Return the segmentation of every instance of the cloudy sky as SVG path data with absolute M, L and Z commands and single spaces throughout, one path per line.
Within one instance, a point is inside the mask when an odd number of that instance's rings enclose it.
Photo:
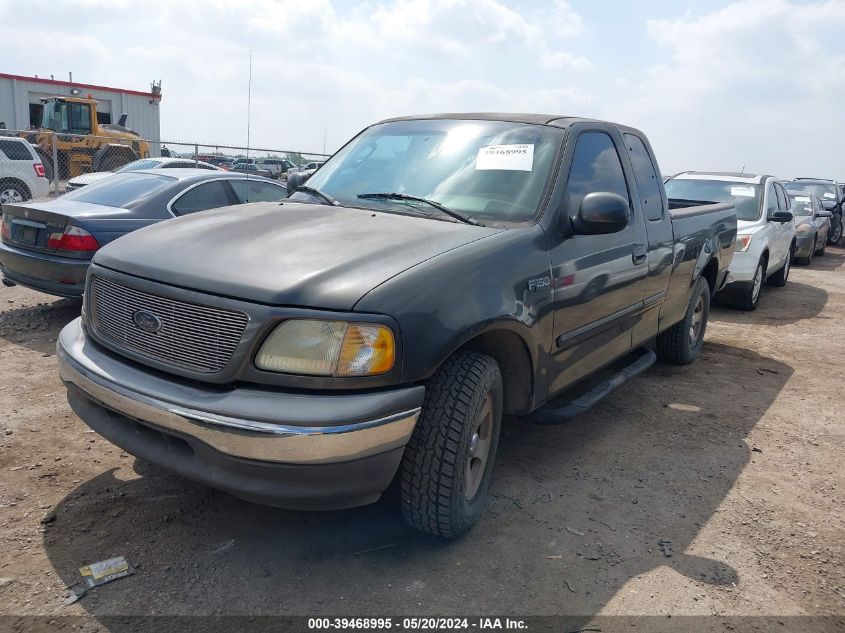
M 845 179 L 845 1 L 745 0 L 734 2 L 711 0 L 550 1 L 506 0 L 183 0 L 168 2 L 121 0 L 76 0 L 71 3 L 35 0 L 0 0 L 0 73 L 64 77 L 72 70 L 76 81 L 145 90 L 153 78 L 163 81 L 162 138 L 238 144 L 246 141 L 248 50 L 253 49 L 252 146 L 312 151 L 335 150 L 363 126 L 389 116 L 442 111 L 533 111 L 597 117 L 638 126 L 651 137 L 664 173 L 690 168 L 770 172 L 786 177 L 813 175 Z

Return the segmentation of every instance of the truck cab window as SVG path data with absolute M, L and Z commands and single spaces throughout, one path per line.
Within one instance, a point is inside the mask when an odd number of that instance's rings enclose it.
M 610 136 L 603 132 L 585 132 L 578 137 L 569 174 L 564 202 L 567 210 L 570 214 L 576 213 L 584 197 L 591 192 L 608 192 L 617 194 L 630 202 L 630 197 L 620 158 Z
M 70 106 L 70 118 L 71 127 L 70 132 L 74 134 L 91 134 L 91 115 L 90 106 L 86 104 L 71 103 Z
M 634 175 L 643 210 L 648 220 L 661 220 L 663 216 L 663 202 L 660 190 L 660 180 L 652 160 L 642 140 L 634 134 L 624 134 L 623 137 L 629 152 L 633 167 Z

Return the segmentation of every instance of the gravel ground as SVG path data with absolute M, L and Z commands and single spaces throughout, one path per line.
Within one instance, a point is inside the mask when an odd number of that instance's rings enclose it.
M 56 369 L 54 346 L 59 329 L 78 314 L 79 304 L 19 288 L 0 288 L 0 616 L 87 615 L 99 626 L 111 615 L 194 614 L 403 614 L 754 615 L 845 615 L 845 522 L 842 316 L 845 312 L 845 249 L 831 248 L 809 268 L 795 268 L 785 289 L 767 288 L 755 314 L 714 307 L 702 358 L 690 367 L 655 366 L 585 415 L 560 427 L 542 427 L 506 420 L 489 508 L 476 528 L 463 539 L 448 543 L 416 533 L 404 525 L 392 500 L 344 512 L 304 513 L 264 508 L 197 485 L 140 462 L 95 435 L 69 409 Z M 94 590 L 75 604 L 63 605 L 68 586 L 78 582 L 80 565 L 125 554 L 137 573 Z

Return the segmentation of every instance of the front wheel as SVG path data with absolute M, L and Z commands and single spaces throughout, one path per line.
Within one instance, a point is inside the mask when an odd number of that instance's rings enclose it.
M 835 227 L 832 227 L 829 233 L 828 242 L 835 245 L 839 242 L 842 236 L 843 232 L 842 221 L 841 215 L 837 220 Z
M 400 485 L 403 516 L 409 524 L 422 531 L 448 538 L 454 538 L 468 531 L 480 516 L 485 506 L 501 425 L 503 393 L 501 373 L 495 359 L 477 352 L 460 352 L 447 359 L 426 386 L 426 395 L 421 414 L 400 465 Z
M 661 360 L 675 364 L 683 365 L 692 363 L 699 354 L 703 345 L 704 336 L 709 316 L 710 300 L 710 288 L 708 282 L 703 278 L 699 278 L 693 289 L 684 319 L 658 335 L 657 340 L 657 353 Z
M 787 257 L 781 269 L 769 278 L 768 283 L 769 285 L 777 287 L 782 287 L 786 285 L 791 267 L 792 257 L 794 252 L 792 247 L 790 247 Z M 812 251 L 808 258 L 808 265 L 812 258 Z

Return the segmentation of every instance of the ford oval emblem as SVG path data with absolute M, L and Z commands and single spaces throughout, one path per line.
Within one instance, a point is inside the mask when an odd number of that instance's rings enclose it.
M 143 309 L 134 312 L 132 318 L 137 327 L 143 331 L 150 333 L 157 333 L 162 327 L 162 322 L 158 316 L 151 312 Z

